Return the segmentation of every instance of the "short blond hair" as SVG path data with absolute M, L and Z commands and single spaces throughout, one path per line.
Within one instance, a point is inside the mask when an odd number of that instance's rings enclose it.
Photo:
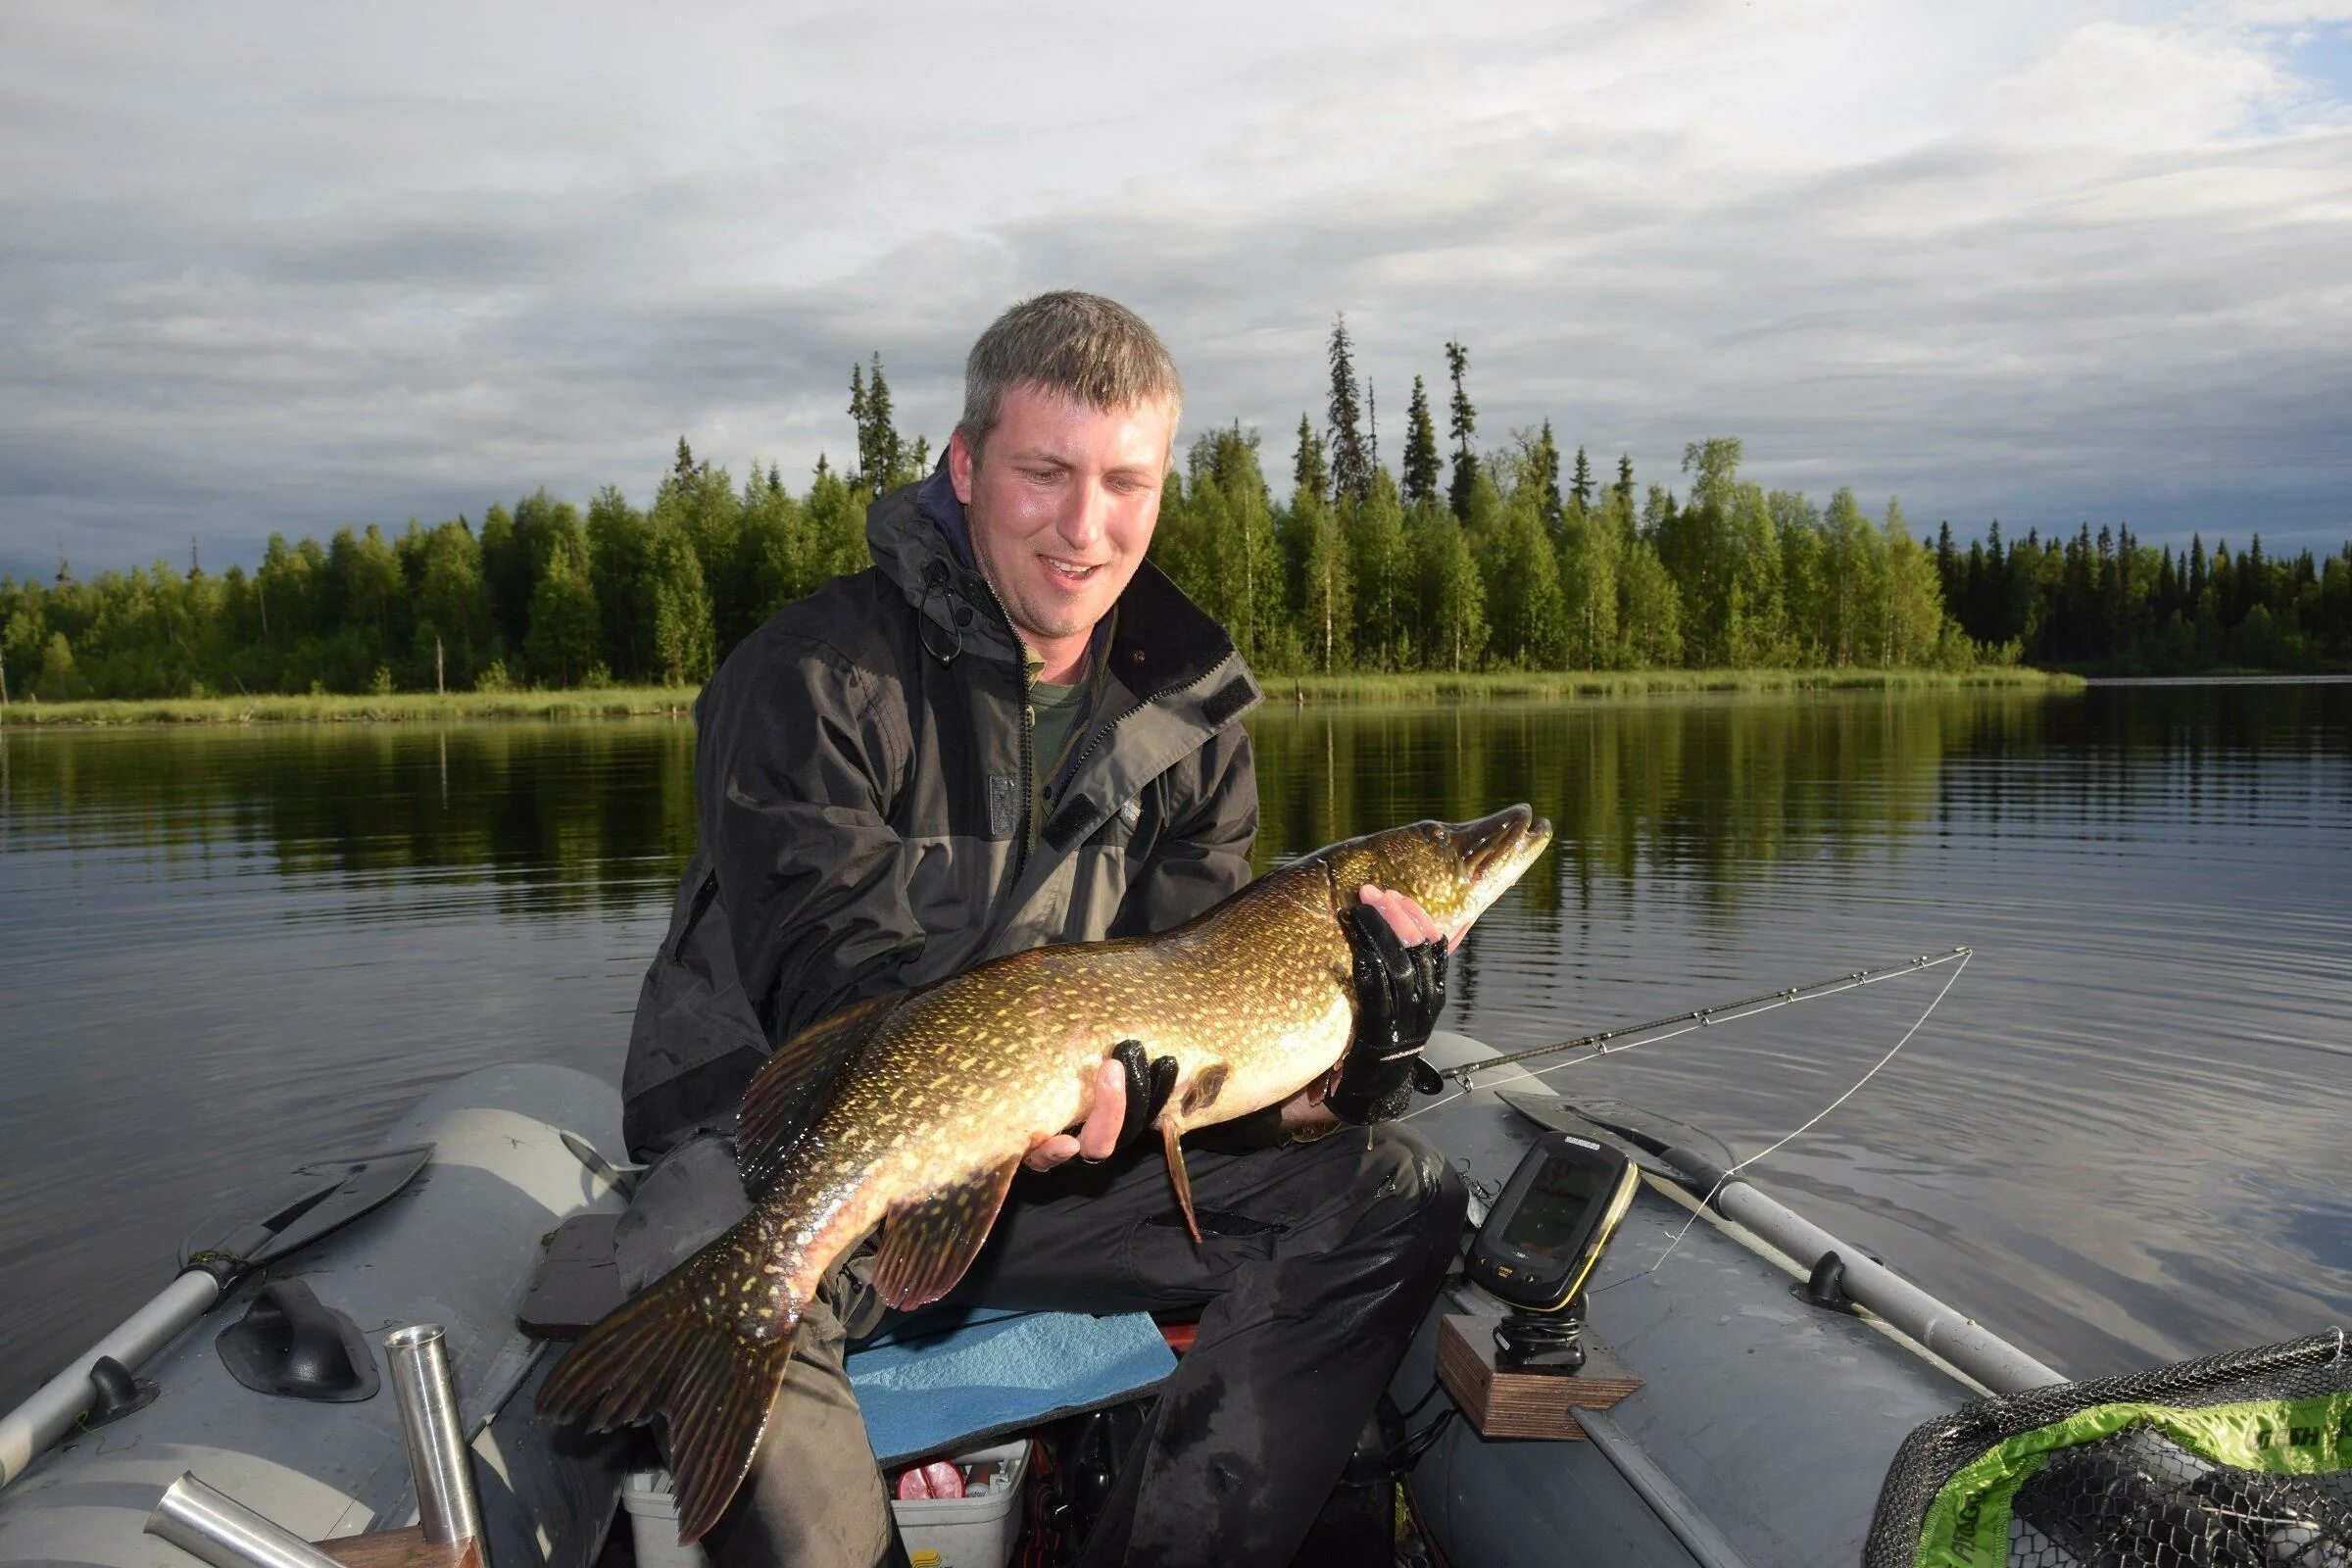
M 1066 290 L 1043 294 L 1016 304 L 1000 316 L 979 338 L 966 361 L 964 411 L 956 428 L 976 457 L 999 419 L 1004 394 L 1016 387 L 1035 386 L 1107 412 L 1164 400 L 1169 407 L 1171 451 L 1184 401 L 1181 380 L 1169 351 L 1148 323 L 1127 308 L 1096 294 Z

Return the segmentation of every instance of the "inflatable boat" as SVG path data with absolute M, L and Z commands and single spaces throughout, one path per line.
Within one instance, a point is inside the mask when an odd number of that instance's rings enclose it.
M 555 1348 L 519 1326 L 518 1310 L 564 1222 L 623 1206 L 618 1100 L 611 1085 L 562 1068 L 509 1065 L 475 1072 L 428 1096 L 372 1149 L 323 1156 L 189 1241 L 170 1288 L 0 1422 L 0 1564 L 176 1568 L 195 1559 L 152 1531 L 166 1494 L 183 1476 L 342 1562 L 377 1561 L 350 1544 L 435 1523 L 429 1477 L 386 1384 L 386 1337 L 414 1325 L 439 1325 L 478 1519 L 474 1559 L 506 1568 L 594 1568 L 615 1536 L 635 1445 L 556 1429 L 531 1397 Z M 1584 1367 L 1572 1376 L 1515 1371 L 1496 1341 L 1506 1304 L 1464 1277 L 1443 1291 L 1391 1387 L 1404 1436 L 1395 1454 L 1419 1534 L 1404 1550 L 1457 1568 L 1596 1564 L 1771 1568 L 1935 1558 L 1917 1544 L 1948 1485 L 1891 1529 L 1884 1520 L 1887 1476 L 1919 1456 L 1923 1434 L 2009 1430 L 1984 1412 L 2037 1411 L 2063 1377 L 1730 1172 L 1730 1157 L 1703 1133 L 1608 1101 L 1571 1103 L 1516 1073 L 1429 1106 L 1419 1123 L 1455 1158 L 1484 1204 L 1503 1194 L 1531 1149 L 1551 1133 L 1619 1152 L 1639 1168 L 1613 1238 L 1582 1285 Z M 2300 1346 L 2295 1363 L 2352 1391 L 2339 1337 Z M 1494 1054 L 1466 1036 L 1440 1034 L 1430 1059 L 1455 1072 Z M 2031 1531 L 2012 1480 L 1995 1483 L 2004 1530 Z M 2323 1393 L 2345 1425 L 2330 1453 L 2352 1459 L 2352 1392 Z M 1010 1531 L 990 1531 L 992 1558 L 942 1568 L 996 1568 Z M 2352 1555 L 2241 1559 L 2351 1565 Z M 2352 1504 L 2341 1470 L 2322 1487 Z M 2325 1519 L 2287 1540 L 2325 1542 Z

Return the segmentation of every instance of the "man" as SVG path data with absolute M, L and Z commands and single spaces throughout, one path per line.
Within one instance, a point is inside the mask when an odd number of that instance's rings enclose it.
M 1244 885 L 1258 811 L 1249 740 L 1238 719 L 1260 694 L 1227 636 L 1146 560 L 1181 410 L 1181 385 L 1163 345 L 1132 312 L 1094 296 L 1063 292 L 1016 305 L 984 333 L 967 364 L 965 410 L 939 472 L 875 504 L 867 517 L 874 566 L 787 607 L 734 652 L 697 703 L 699 848 L 641 997 L 624 1084 L 628 1145 L 654 1166 L 619 1229 L 623 1284 L 641 1288 L 743 1212 L 729 1137 L 743 1088 L 774 1043 L 846 1006 L 1040 945 L 1163 931 Z M 1106 1062 L 1085 1124 L 1037 1145 L 957 1301 L 1101 1311 L 1200 1307 L 1197 1342 L 1165 1388 L 1088 1548 L 1089 1562 L 1282 1563 L 1297 1547 L 1420 1316 L 1458 1237 L 1463 1193 L 1437 1152 L 1396 1126 L 1316 1141 L 1341 1118 L 1373 1124 L 1402 1103 L 1404 1074 L 1443 997 L 1443 943 L 1411 901 L 1374 891 L 1353 923 L 1365 1020 L 1328 1104 L 1298 1099 L 1236 1126 L 1189 1161 L 1204 1243 L 1181 1228 L 1157 1158 L 1130 1142 L 1168 1085 L 1143 1041 Z M 841 1365 L 843 1340 L 879 1316 L 852 1264 L 810 1309 L 752 1477 L 707 1544 L 716 1560 L 868 1568 L 891 1550 L 887 1504 Z

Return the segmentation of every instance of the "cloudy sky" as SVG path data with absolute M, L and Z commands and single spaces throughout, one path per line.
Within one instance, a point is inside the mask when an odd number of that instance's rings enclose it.
M 678 435 L 734 468 L 773 460 L 800 484 L 820 451 L 848 449 L 847 368 L 879 349 L 907 432 L 947 433 L 970 338 L 1009 300 L 1054 285 L 1110 292 L 1154 321 L 1187 373 L 1191 426 L 1236 418 L 1266 431 L 1270 469 L 1286 471 L 1298 412 L 1322 405 L 1322 339 L 1345 310 L 1396 462 L 1411 376 L 1442 380 L 1446 337 L 1467 342 L 1484 442 L 1549 416 L 1564 441 L 1669 480 L 1690 438 L 1736 433 L 1765 483 L 1901 500 L 1916 527 L 2129 522 L 2150 540 L 2216 533 L 2334 549 L 2352 529 L 2352 0 L 2228 0 L 2175 7 L 1996 0 L 1963 6 L 1703 0 L 1609 5 L 1133 7 L 873 7 L 179 6 L 13 0 L 0 15 L 0 572 L 52 571 L 59 537 L 78 575 L 202 545 L 208 567 L 255 558 L 266 534 L 456 515 L 541 485 L 581 500 L 608 481 L 645 501 Z

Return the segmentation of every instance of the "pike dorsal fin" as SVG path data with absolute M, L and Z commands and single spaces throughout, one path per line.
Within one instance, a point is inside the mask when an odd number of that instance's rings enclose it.
M 895 993 L 858 1003 L 813 1024 L 777 1047 L 755 1075 L 744 1096 L 737 1131 L 738 1169 L 746 1190 L 756 1197 L 771 1184 L 785 1154 L 806 1129 L 821 1115 L 830 1102 L 833 1083 L 906 994 Z
M 1017 1155 L 998 1167 L 892 1208 L 872 1272 L 872 1284 L 887 1306 L 906 1310 L 936 1300 L 959 1282 L 986 1240 L 1021 1161 Z

